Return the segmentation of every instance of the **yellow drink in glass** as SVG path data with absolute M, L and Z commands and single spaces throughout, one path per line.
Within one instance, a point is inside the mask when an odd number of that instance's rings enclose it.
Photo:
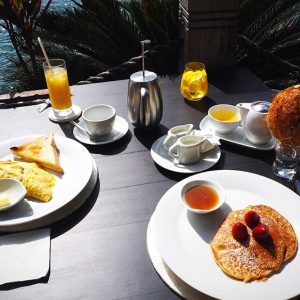
M 64 60 L 58 59 L 50 59 L 51 68 L 45 63 L 43 64 L 45 76 L 49 94 L 50 99 L 53 110 L 56 116 L 60 116 L 60 117 L 69 115 L 72 111 L 72 106 L 71 95 L 69 85 L 67 72 Z
M 193 101 L 197 101 L 201 99 L 208 94 L 208 83 L 206 70 L 204 64 L 199 62 L 191 62 L 185 65 L 184 72 L 182 76 L 181 83 L 181 94 L 187 99 Z

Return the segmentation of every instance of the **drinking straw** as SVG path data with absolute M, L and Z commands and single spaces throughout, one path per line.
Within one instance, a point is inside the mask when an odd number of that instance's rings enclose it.
M 48 57 L 46 52 L 42 41 L 40 37 L 37 38 L 41 48 L 44 56 L 49 67 L 51 68 L 51 65 Z

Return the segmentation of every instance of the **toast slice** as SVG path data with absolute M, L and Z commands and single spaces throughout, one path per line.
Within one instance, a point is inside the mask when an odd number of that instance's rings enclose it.
M 16 156 L 20 158 L 30 162 L 34 162 L 41 166 L 55 171 L 60 173 L 64 173 L 64 171 L 60 164 L 57 147 L 54 140 L 53 133 L 49 133 L 49 134 L 36 139 L 27 143 L 17 146 L 10 148 L 11 152 Z

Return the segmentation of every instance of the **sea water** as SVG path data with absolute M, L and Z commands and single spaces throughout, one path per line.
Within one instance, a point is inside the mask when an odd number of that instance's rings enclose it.
M 12 45 L 7 31 L 4 29 L 0 27 L 0 67 L 1 65 L 0 72 L 0 94 L 2 93 L 4 85 L 7 84 L 4 80 L 7 71 L 6 68 L 12 59 L 17 59 L 16 54 L 14 49 Z M 53 0 L 50 5 L 49 10 L 51 9 L 52 10 L 63 9 L 70 6 L 74 5 L 73 1 L 67 0 Z M 48 1 L 42 0 L 42 5 L 46 5 Z

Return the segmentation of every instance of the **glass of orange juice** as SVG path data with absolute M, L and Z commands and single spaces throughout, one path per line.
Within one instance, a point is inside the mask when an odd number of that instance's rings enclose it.
M 204 64 L 200 62 L 190 62 L 185 65 L 184 72 L 182 76 L 181 83 L 181 92 L 184 97 L 189 100 L 193 101 L 197 101 L 201 100 L 205 96 L 206 96 L 208 92 L 208 83 L 206 70 Z
M 70 89 L 68 80 L 68 76 L 65 61 L 62 59 L 49 59 L 50 66 L 45 62 L 43 63 L 43 67 L 47 85 L 51 104 L 53 110 L 56 117 L 63 117 L 67 116 L 72 113 L 72 105 Z

